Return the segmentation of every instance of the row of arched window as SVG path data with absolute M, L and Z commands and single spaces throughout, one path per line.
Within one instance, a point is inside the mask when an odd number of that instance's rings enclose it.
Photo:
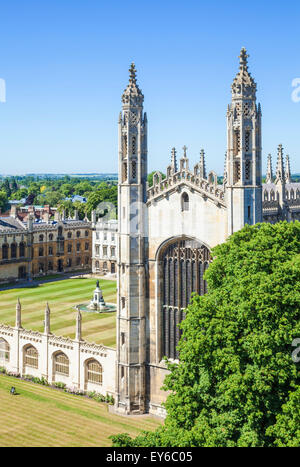
M 278 201 L 279 199 L 279 193 L 274 191 L 273 189 L 269 191 L 265 190 L 264 189 L 263 196 L 263 200 L 266 201 Z M 285 195 L 286 195 L 286 199 L 291 200 L 296 199 L 300 199 L 300 192 L 298 188 L 296 191 L 296 193 L 292 188 L 290 191 L 286 190 Z
M 25 257 L 25 249 L 26 245 L 25 242 L 20 242 L 19 246 L 16 242 L 10 244 L 4 243 L 2 246 L 2 259 L 5 259 L 21 257 Z M 10 257 L 9 254 L 9 250 L 10 252 Z
M 43 242 L 45 238 L 44 234 L 40 234 L 39 237 L 39 241 L 42 242 Z M 48 237 L 48 240 L 53 242 L 54 236 L 51 232 Z M 60 227 L 58 231 L 58 236 L 61 237 L 62 235 L 62 228 Z M 81 235 L 81 231 L 77 230 L 79 231 L 76 231 L 76 236 L 78 239 Z M 70 230 L 67 234 L 67 238 L 72 238 L 72 233 Z M 85 232 L 85 237 L 87 237 L 89 236 L 89 232 L 87 229 Z
M 103 381 L 103 370 L 101 364 L 96 360 L 92 358 L 87 360 L 85 363 L 86 377 L 86 382 L 89 382 L 101 385 Z M 70 364 L 69 359 L 66 354 L 61 351 L 53 353 L 53 374 L 58 375 L 69 376 Z M 37 349 L 32 345 L 26 345 L 23 350 L 23 357 L 24 367 L 27 367 L 35 369 L 39 369 L 39 355 Z M 10 347 L 6 339 L 0 338 L 0 363 L 8 363 L 10 359 Z

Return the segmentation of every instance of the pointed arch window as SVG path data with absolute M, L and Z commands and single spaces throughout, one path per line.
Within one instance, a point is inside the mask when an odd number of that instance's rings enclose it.
M 11 246 L 11 258 L 16 258 L 17 256 L 17 245 L 16 243 L 12 243 Z
M 24 364 L 27 366 L 34 368 L 38 368 L 38 352 L 36 348 L 34 346 L 30 345 L 24 350 Z
M 0 361 L 3 362 L 7 362 L 9 361 L 10 353 L 10 347 L 8 343 L 5 339 L 1 338 L 0 339 Z
M 172 242 L 161 252 L 159 259 L 163 279 L 161 282 L 161 315 L 162 323 L 161 346 L 161 357 L 166 356 L 169 358 L 179 358 L 177 347 L 182 332 L 177 325 L 185 318 L 185 314 L 184 310 L 188 305 L 190 301 L 192 292 L 203 295 L 207 292 L 206 282 L 203 276 L 211 260 L 210 254 L 208 248 L 199 242 L 189 239 L 180 239 Z
M 21 242 L 19 246 L 19 253 L 20 257 L 24 257 L 25 255 L 25 243 L 23 242 Z
M 69 360 L 67 356 L 62 352 L 58 352 L 54 357 L 54 373 L 63 374 L 61 375 L 69 376 Z
M 2 247 L 2 259 L 8 259 L 8 246 L 7 244 L 3 244 Z
M 189 209 L 189 197 L 187 193 L 185 191 L 182 195 L 181 200 L 181 210 L 184 211 L 188 211 Z

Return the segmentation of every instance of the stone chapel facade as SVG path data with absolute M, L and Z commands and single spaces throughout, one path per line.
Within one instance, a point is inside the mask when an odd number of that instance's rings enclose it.
M 231 87 L 233 98 L 227 110 L 227 148 L 223 184 L 218 184 L 217 175 L 214 171 L 206 172 L 203 150 L 197 164 L 190 169 L 186 146 L 178 164 L 174 147 L 164 180 L 158 171 L 153 178 L 153 186 L 149 187 L 147 183 L 147 117 L 143 109 L 144 97 L 137 83 L 135 65 L 131 65 L 129 83 L 122 96 L 122 109 L 119 119 L 118 247 L 118 262 L 117 266 L 118 290 L 116 375 L 116 410 L 125 413 L 138 413 L 149 412 L 162 415 L 161 405 L 167 395 L 161 388 L 167 371 L 163 357 L 175 360 L 179 357 L 176 348 L 180 335 L 177 325 L 184 317 L 184 312 L 193 291 L 204 295 L 207 286 L 202 276 L 209 265 L 211 248 L 225 241 L 227 237 L 247 224 L 300 219 L 300 184 L 292 183 L 288 155 L 284 166 L 283 147 L 279 145 L 276 176 L 272 175 L 271 156 L 269 156 L 266 184 L 262 184 L 261 106 L 256 101 L 256 84 L 248 70 L 247 53 L 243 47 L 239 57 L 240 67 Z

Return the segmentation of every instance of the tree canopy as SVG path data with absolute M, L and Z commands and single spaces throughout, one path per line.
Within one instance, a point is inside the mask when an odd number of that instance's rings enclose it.
M 300 404 L 299 365 L 292 360 L 292 340 L 300 336 L 300 222 L 291 223 L 261 224 L 245 227 L 231 236 L 225 243 L 214 248 L 212 252 L 214 259 L 206 273 L 208 292 L 205 296 L 194 296 L 186 311 L 186 318 L 181 324 L 183 335 L 179 343 L 180 363 L 167 363 L 170 371 L 165 380 L 164 388 L 170 392 L 165 404 L 167 415 L 164 426 L 152 433 L 145 433 L 133 439 L 124 434 L 112 437 L 114 446 L 265 446 L 300 446 Z

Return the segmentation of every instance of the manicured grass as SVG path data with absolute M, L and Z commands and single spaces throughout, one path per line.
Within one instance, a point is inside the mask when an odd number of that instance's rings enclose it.
M 131 417 L 123 417 L 109 413 L 107 405 L 81 396 L 76 396 L 57 390 L 4 375 L 0 375 L 0 447 L 15 447 L 24 446 L 31 447 L 46 446 L 51 447 L 56 446 L 60 447 L 91 446 L 111 446 L 110 435 L 126 432 L 134 436 L 144 430 L 154 430 L 162 422 L 149 416 Z M 11 387 L 15 385 L 18 395 L 12 396 L 9 392 Z
M 47 300 L 49 303 L 51 314 L 51 333 L 71 338 L 75 338 L 75 324 L 76 310 L 74 310 L 74 306 L 91 300 L 96 284 L 96 280 L 87 278 L 77 278 L 36 284 L 33 283 L 30 287 L 5 290 L 0 291 L 0 323 L 11 325 L 15 325 L 15 309 L 18 296 L 22 307 L 22 328 L 34 330 L 43 331 L 44 312 Z M 114 347 L 116 342 L 115 331 L 116 313 L 96 313 L 82 312 L 82 320 L 83 338 L 87 341 Z M 100 285 L 106 302 L 116 303 L 116 281 L 108 280 L 100 280 Z

